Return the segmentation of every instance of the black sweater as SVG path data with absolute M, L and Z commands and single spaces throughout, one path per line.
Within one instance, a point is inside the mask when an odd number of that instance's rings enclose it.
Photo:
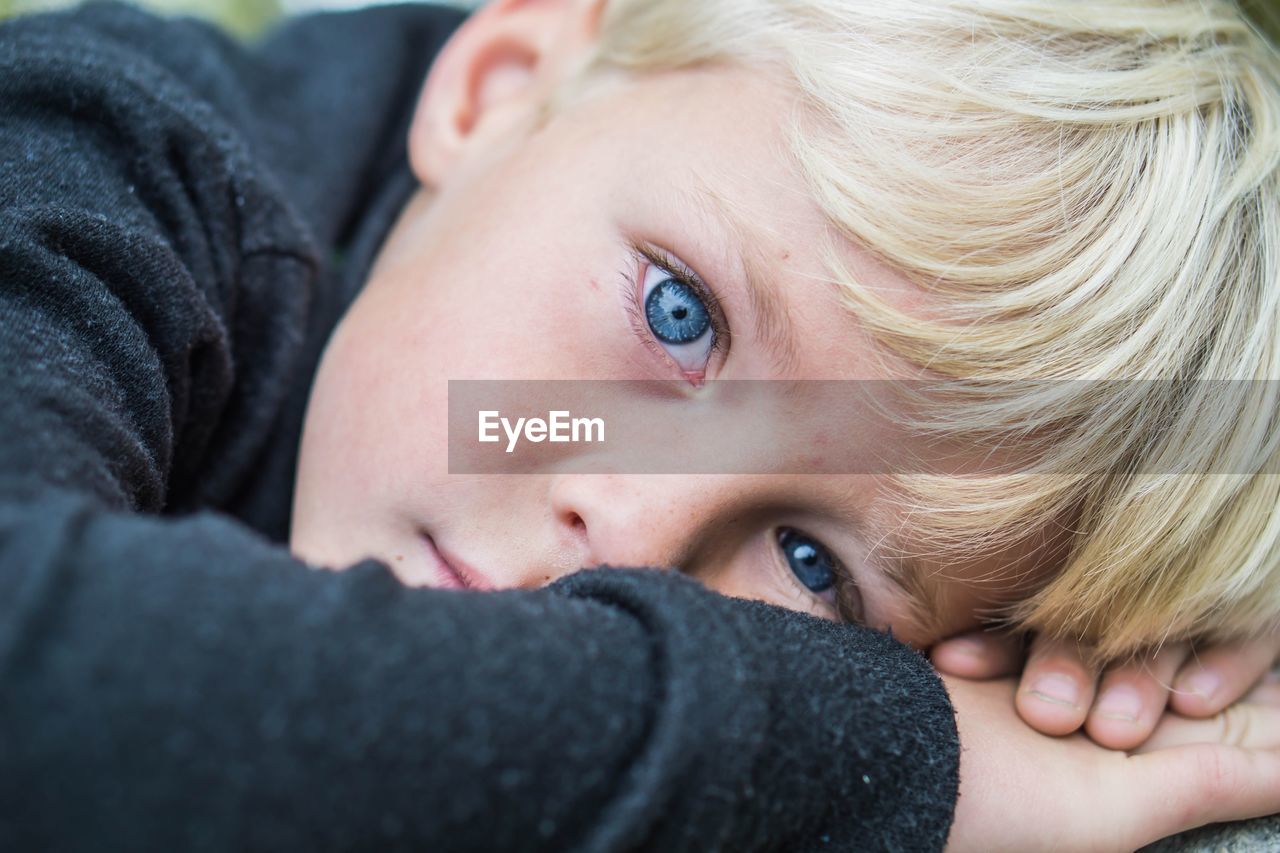
M 953 715 L 941 683 L 921 656 L 883 634 L 715 594 L 677 573 L 603 568 L 575 574 L 543 589 L 487 593 L 407 588 L 372 560 L 341 572 L 310 570 L 284 547 L 303 409 L 319 351 L 413 187 L 403 148 L 411 109 L 432 56 L 460 20 L 458 12 L 414 5 L 297 19 L 248 47 L 197 21 L 158 19 L 124 6 L 104 3 L 0 25 L 0 850 L 576 850 L 937 849 L 944 843 L 956 797 L 958 750 Z

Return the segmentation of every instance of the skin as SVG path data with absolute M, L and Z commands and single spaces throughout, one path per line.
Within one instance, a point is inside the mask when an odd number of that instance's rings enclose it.
M 1033 571 L 1032 546 L 1011 548 L 963 566 L 926 565 L 939 606 L 926 621 L 910 611 L 906 594 L 888 579 L 876 547 L 907 525 L 890 509 L 882 476 L 734 475 L 585 475 L 565 473 L 590 447 L 574 445 L 559 453 L 557 470 L 517 477 L 450 475 L 446 450 L 449 379 L 629 379 L 682 383 L 690 403 L 710 379 L 883 379 L 896 377 L 850 313 L 839 309 L 818 254 L 828 227 L 788 158 L 776 117 L 792 108 L 788 92 L 771 80 L 732 68 L 690 71 L 616 82 L 538 129 L 531 127 L 550 80 L 533 72 L 521 83 L 519 56 L 479 52 L 481 67 L 454 67 L 470 44 L 464 32 L 435 66 L 411 138 L 411 162 L 422 186 L 390 233 L 360 296 L 333 335 L 315 382 L 302 442 L 292 535 L 293 551 L 316 565 L 343 566 L 369 556 L 384 560 L 410 585 L 439 584 L 423 536 L 494 588 L 529 588 L 594 564 L 676 567 L 720 592 L 837 618 L 833 593 L 816 594 L 798 580 L 777 544 L 778 529 L 791 526 L 821 540 L 853 575 L 861 607 L 855 618 L 922 647 L 978 623 L 975 612 L 1016 599 L 1016 578 Z M 699 360 L 674 353 L 628 315 L 627 298 L 654 268 L 628 246 L 640 241 L 698 272 L 725 307 L 732 347 Z M 751 249 L 767 263 L 783 311 L 798 334 L 793 358 L 779 366 L 757 330 L 759 316 L 746 292 L 738 236 L 682 198 L 680 188 L 709 187 L 747 222 L 766 223 Z M 848 262 L 905 305 L 921 294 L 859 247 L 845 242 Z M 904 435 L 877 429 L 848 439 L 858 454 L 916 451 Z
M 894 511 L 877 476 L 590 476 L 460 477 L 447 474 L 447 379 L 656 379 L 695 384 L 706 379 L 909 379 L 913 372 L 876 349 L 852 316 L 839 308 L 818 253 L 829 228 L 787 157 L 777 118 L 794 107 L 784 86 L 741 70 L 686 72 L 625 81 L 536 130 L 536 109 L 589 38 L 590 22 L 567 26 L 554 3 L 501 4 L 474 18 L 438 61 L 422 97 L 410 142 L 411 161 L 422 186 L 390 234 L 363 292 L 333 337 L 315 384 L 302 447 L 291 543 L 296 553 L 317 565 L 342 566 L 371 555 L 387 562 L 410 584 L 439 584 L 420 534 L 500 588 L 536 586 L 590 564 L 677 566 L 716 590 L 837 618 L 835 593 L 815 594 L 798 581 L 777 544 L 779 528 L 794 527 L 822 541 L 853 577 L 857 612 L 844 614 L 921 647 L 979 626 L 979 616 L 1017 599 L 1054 569 L 1042 538 L 960 565 L 922 560 L 931 602 L 926 619 L 886 574 L 886 543 L 912 540 L 909 522 Z M 627 243 L 641 241 L 700 273 L 724 305 L 731 345 L 702 359 L 674 354 L 628 317 L 621 288 L 638 288 L 653 269 L 634 257 Z M 1058 649 L 1032 655 L 1018 703 L 1025 720 L 1047 732 L 1063 734 L 1082 726 L 1094 689 L 1080 659 Z M 775 365 L 760 334 L 737 255 L 746 247 L 760 260 L 799 338 L 787 365 Z M 1089 732 L 1117 748 L 1140 744 L 1163 710 L 1167 690 L 1140 667 L 1108 673 L 1107 688 L 1136 692 L 1142 704 L 1132 723 L 1093 713 Z M 926 308 L 923 294 L 856 244 L 843 242 L 844 260 L 873 287 L 905 308 Z M 1265 670 L 1257 654 L 1242 657 L 1210 653 L 1199 660 L 1224 672 L 1226 687 L 1215 704 L 1178 703 L 1185 713 L 1211 714 L 1241 695 Z M 922 453 L 902 434 L 833 426 L 857 454 Z M 750 246 L 684 196 L 704 188 L 722 197 L 742 221 L 759 224 Z M 512 40 L 532 31 L 568 44 L 559 63 L 535 62 Z M 960 675 L 975 675 L 965 658 L 944 647 L 934 654 L 939 666 Z M 1035 688 L 1045 678 L 1073 691 L 1071 702 Z M 538 212 L 509 222 L 511 209 Z
M 1193 719 L 1174 714 L 1164 715 L 1147 743 L 1134 752 L 1107 750 L 1080 733 L 1049 738 L 1022 723 L 1012 703 L 1018 684 L 1012 679 L 978 682 L 947 676 L 945 680 L 955 709 L 962 747 L 960 795 L 946 850 L 988 853 L 1051 849 L 1069 851 L 1130 851 L 1175 833 L 1208 823 L 1243 819 L 1280 810 L 1280 686 L 1262 683 L 1243 702 L 1206 719 Z
M 686 383 L 690 401 L 708 378 L 863 378 L 909 377 L 910 371 L 881 357 L 851 315 L 838 309 L 818 254 L 829 230 L 785 152 L 778 119 L 794 105 L 782 83 L 741 69 L 710 68 L 607 80 L 589 96 L 542 124 L 539 108 L 592 42 L 599 3 L 588 0 L 501 0 L 472 16 L 437 58 L 420 100 L 409 140 L 410 161 L 421 186 L 389 234 L 362 292 L 330 340 L 313 388 L 300 455 L 290 547 L 312 565 L 337 569 L 369 556 L 385 561 L 407 585 L 446 585 L 434 549 L 484 588 L 531 588 L 590 565 L 676 567 L 718 591 L 837 618 L 836 600 L 803 585 L 778 547 L 779 528 L 801 529 L 829 547 L 856 580 L 859 620 L 921 647 L 981 626 L 976 615 L 1021 593 L 1015 580 L 1043 578 L 1043 540 L 1023 543 L 963 566 L 925 564 L 937 610 L 922 620 L 886 575 L 877 553 L 887 531 L 909 537 L 907 520 L 896 516 L 878 477 L 572 474 L 573 446 L 559 459 L 563 469 L 515 477 L 449 475 L 446 450 L 449 379 L 652 379 Z M 1220 728 L 1167 725 L 1158 760 L 1128 763 L 1081 737 L 1067 748 L 1021 724 L 1011 682 L 948 680 L 965 747 L 952 849 L 991 849 L 994 829 L 1018 839 L 1019 822 L 985 820 L 1009 795 L 1014 766 L 1057 767 L 1060 782 L 1021 819 L 1028 834 L 1056 820 L 1062 833 L 1084 831 L 1070 819 L 1096 807 L 1105 791 L 1127 846 L 1204 822 L 1280 810 L 1280 759 L 1271 743 L 1235 742 Z M 698 272 L 724 306 L 733 344 L 700 364 L 662 348 L 627 311 L 627 293 L 642 286 L 651 267 L 630 248 L 639 242 Z M 757 229 L 752 245 L 798 335 L 793 359 L 781 366 L 769 357 L 746 291 L 737 232 L 695 211 L 678 188 L 710 189 Z M 934 658 L 982 679 L 1010 674 L 1022 665 L 1019 653 L 985 635 L 971 635 L 969 655 L 943 643 Z M 842 243 L 846 262 L 904 308 L 920 304 L 923 295 L 856 245 Z M 857 438 L 876 454 L 910 450 L 903 435 L 875 431 Z M 1162 789 L 1184 799 L 1187 808 L 1153 815 L 1140 799 Z M 1276 732 L 1271 698 L 1239 707 L 1258 726 Z M 1230 777 L 1194 775 L 1208 761 L 1230 769 Z M 1045 672 L 1045 661 L 1071 660 L 1066 653 L 1030 663 L 1027 673 Z

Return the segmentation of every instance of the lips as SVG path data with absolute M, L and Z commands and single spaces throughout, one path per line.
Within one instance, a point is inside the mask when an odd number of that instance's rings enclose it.
M 434 561 L 439 580 L 439 585 L 444 588 L 486 590 L 494 589 L 493 585 L 477 570 L 441 548 L 430 535 L 424 532 L 422 536 L 430 557 Z

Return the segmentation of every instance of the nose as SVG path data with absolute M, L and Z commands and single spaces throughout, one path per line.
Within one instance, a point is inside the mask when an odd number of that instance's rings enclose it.
M 650 475 L 570 474 L 556 476 L 550 485 L 549 498 L 556 540 L 561 544 L 565 574 L 586 567 L 600 566 L 695 570 L 727 535 L 732 519 L 741 513 L 751 494 L 744 477 L 731 475 Z

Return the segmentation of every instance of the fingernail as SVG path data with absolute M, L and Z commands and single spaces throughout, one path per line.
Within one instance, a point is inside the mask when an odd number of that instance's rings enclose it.
M 1059 674 L 1046 674 L 1038 678 L 1034 683 L 1030 692 L 1039 699 L 1054 704 L 1077 708 L 1078 693 L 1075 681 L 1069 677 Z
M 1104 717 L 1130 722 L 1136 722 L 1142 706 L 1141 697 L 1137 690 L 1128 685 L 1116 685 L 1107 689 L 1100 698 L 1097 708 L 1097 713 Z
M 1199 694 L 1204 700 L 1211 700 L 1214 695 L 1221 687 L 1221 678 L 1214 672 L 1209 670 L 1201 669 L 1179 679 L 1178 688 L 1181 692 Z

